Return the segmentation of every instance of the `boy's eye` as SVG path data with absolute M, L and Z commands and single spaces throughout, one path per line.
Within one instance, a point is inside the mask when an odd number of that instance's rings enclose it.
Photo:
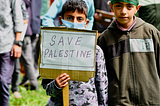
M 117 8 L 121 8 L 123 6 L 119 4 L 116 5 Z
M 84 20 L 82 17 L 78 17 L 77 20 L 78 21 L 80 22 Z
M 73 17 L 66 17 L 66 20 L 70 21 L 73 20 Z
M 128 5 L 127 7 L 128 9 L 132 9 L 133 6 L 132 5 Z

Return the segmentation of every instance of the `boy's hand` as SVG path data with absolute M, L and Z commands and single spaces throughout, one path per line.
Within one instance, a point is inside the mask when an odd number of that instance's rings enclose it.
M 14 44 L 11 51 L 11 56 L 14 56 L 14 58 L 19 58 L 21 56 L 22 48 L 19 46 L 15 44 Z
M 94 16 L 95 20 L 98 21 L 103 21 L 103 18 L 97 13 L 95 13 Z
M 68 82 L 70 79 L 69 75 L 65 73 L 64 73 L 60 75 L 55 79 L 57 85 L 61 88 L 65 87 L 68 83 Z

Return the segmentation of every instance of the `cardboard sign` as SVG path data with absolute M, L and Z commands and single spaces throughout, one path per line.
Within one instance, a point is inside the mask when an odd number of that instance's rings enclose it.
M 95 57 L 97 35 L 97 31 L 82 30 L 74 29 L 70 29 L 62 27 L 42 27 L 41 29 L 41 33 L 40 56 L 39 60 L 40 74 L 42 78 L 53 79 L 54 79 L 58 76 L 63 73 L 66 73 L 70 75 L 72 81 L 73 80 L 84 81 L 88 81 L 90 77 L 94 77 L 95 69 L 95 65 L 96 55 Z

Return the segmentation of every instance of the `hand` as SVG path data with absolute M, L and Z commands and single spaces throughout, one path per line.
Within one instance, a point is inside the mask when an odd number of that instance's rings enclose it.
M 94 18 L 95 18 L 95 20 L 97 21 L 97 23 L 102 24 L 102 25 L 107 25 L 108 26 L 110 25 L 111 21 L 110 19 L 107 19 L 107 21 L 104 19 L 97 13 L 94 14 Z M 108 22 L 107 21 L 108 21 Z
M 57 85 L 61 88 L 65 87 L 68 83 L 68 82 L 70 79 L 69 75 L 65 73 L 64 73 L 60 75 L 55 79 Z
M 94 16 L 95 20 L 98 21 L 103 21 L 103 18 L 97 13 L 95 13 Z
M 14 44 L 11 51 L 11 56 L 14 56 L 14 58 L 19 58 L 21 56 L 22 48 L 19 46 L 15 44 Z

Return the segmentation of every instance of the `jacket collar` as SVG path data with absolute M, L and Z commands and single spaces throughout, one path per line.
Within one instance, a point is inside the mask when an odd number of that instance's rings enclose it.
M 129 31 L 135 26 L 136 22 L 136 16 L 133 16 L 133 23 L 126 29 L 125 29 L 118 23 L 116 19 L 114 20 L 117 25 L 118 28 L 123 31 Z
M 146 22 L 142 20 L 142 19 L 135 16 L 135 22 L 136 20 L 135 25 L 133 24 L 130 26 L 129 31 L 139 28 L 141 26 L 146 23 Z M 112 22 L 108 27 L 108 29 L 116 29 L 120 29 L 122 31 L 120 28 L 118 28 L 117 24 L 116 24 L 115 20 L 113 21 Z M 133 27 L 133 25 L 134 25 L 134 26 Z M 127 30 L 126 29 L 126 31 L 127 31 Z

